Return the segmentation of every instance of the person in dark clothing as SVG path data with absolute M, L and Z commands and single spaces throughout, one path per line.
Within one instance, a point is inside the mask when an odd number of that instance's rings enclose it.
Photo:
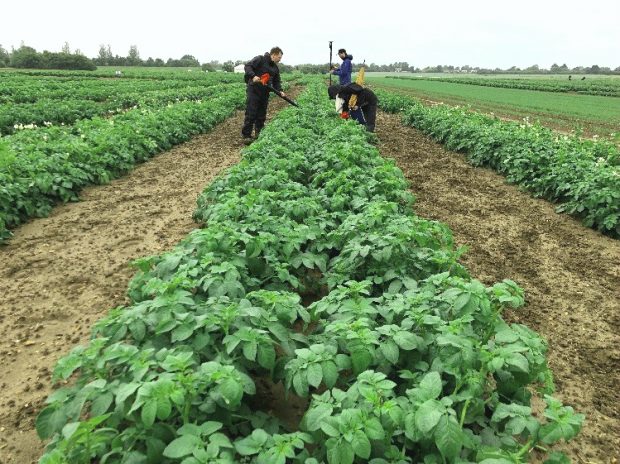
M 254 129 L 256 139 L 257 138 L 265 123 L 270 90 L 266 87 L 266 83 L 271 86 L 282 95 L 287 95 L 282 91 L 280 73 L 277 64 L 281 60 L 283 53 L 279 47 L 273 47 L 270 52 L 255 57 L 245 64 L 245 81 L 247 85 L 246 93 L 247 97 L 244 123 L 241 131 L 244 142 L 249 143 L 252 139 L 252 130 Z
M 350 117 L 355 120 L 364 125 L 369 132 L 374 132 L 375 128 L 378 99 L 372 91 L 355 83 L 344 86 L 340 85 L 333 85 L 328 88 L 328 94 L 331 99 L 336 99 L 337 111 L 341 112 L 342 117 L 346 118 Z M 349 104 L 352 95 L 357 95 L 357 101 L 352 108 Z
M 332 74 L 339 76 L 340 85 L 347 85 L 351 83 L 352 63 L 353 56 L 347 54 L 346 50 L 343 48 L 338 51 L 339 56 L 343 61 L 339 68 L 332 70 Z

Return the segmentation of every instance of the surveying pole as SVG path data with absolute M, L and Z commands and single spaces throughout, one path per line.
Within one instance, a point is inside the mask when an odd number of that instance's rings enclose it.
M 332 84 L 332 45 L 333 41 L 329 41 L 330 58 L 329 59 L 329 81 L 330 87 Z

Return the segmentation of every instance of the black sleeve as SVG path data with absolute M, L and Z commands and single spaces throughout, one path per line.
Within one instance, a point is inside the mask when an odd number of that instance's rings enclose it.
M 258 55 L 251 60 L 245 64 L 245 82 L 249 82 L 256 76 L 256 72 L 261 64 L 262 56 Z
M 273 86 L 277 91 L 281 92 L 282 90 L 281 83 L 281 79 L 280 75 L 279 68 L 275 68 L 277 69 L 272 81 L 273 82 Z
M 378 103 L 376 95 L 371 90 L 364 88 L 358 95 L 358 106 L 363 107 L 374 104 L 375 105 Z

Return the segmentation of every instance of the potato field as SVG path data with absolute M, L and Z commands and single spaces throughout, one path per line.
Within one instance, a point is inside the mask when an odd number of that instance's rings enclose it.
M 131 70 L 116 78 L 112 72 L 0 72 L 0 435 L 0 463 L 83 464 L 268 464 L 617 463 L 620 454 L 620 151 L 615 140 L 569 134 L 535 123 L 505 120 L 470 108 L 425 103 L 411 95 L 376 87 L 380 110 L 375 134 L 339 117 L 327 95 L 325 77 L 283 74 L 284 86 L 300 108 L 271 96 L 266 128 L 247 148 L 240 138 L 246 87 L 238 73 Z M 523 83 L 523 91 L 565 92 L 537 86 L 533 80 Z M 602 83 L 596 98 L 618 99 Z

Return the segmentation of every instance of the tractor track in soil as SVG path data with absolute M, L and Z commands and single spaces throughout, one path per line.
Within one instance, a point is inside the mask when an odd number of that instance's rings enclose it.
M 394 160 L 404 173 L 416 198 L 415 211 L 419 216 L 444 222 L 452 229 L 456 244 L 469 246 L 469 250 L 461 259 L 473 276 L 488 285 L 504 279 L 514 280 L 525 289 L 526 307 L 503 315 L 509 321 L 525 324 L 543 336 L 549 344 L 548 360 L 555 377 L 557 397 L 586 416 L 582 432 L 573 440 L 556 448 L 565 452 L 577 463 L 618 463 L 620 455 L 620 242 L 583 226 L 578 220 L 555 212 L 552 203 L 532 197 L 515 186 L 507 184 L 502 176 L 491 170 L 471 166 L 463 155 L 449 151 L 419 131 L 401 124 L 399 116 L 379 113 L 377 127 L 381 155 Z
M 86 188 L 80 194 L 81 201 L 55 207 L 49 217 L 31 220 L 14 231 L 15 235 L 0 250 L 0 392 L 0 464 L 27 464 L 37 462 L 44 448 L 35 431 L 35 419 L 51 390 L 51 373 L 56 361 L 77 345 L 87 343 L 92 324 L 114 307 L 128 303 L 124 293 L 135 270 L 128 264 L 136 258 L 166 252 L 198 226 L 192 219 L 197 196 L 217 175 L 240 160 L 243 146 L 240 133 L 245 112 L 238 112 L 210 131 L 155 157 L 107 185 Z M 277 98 L 271 98 L 267 122 L 288 104 Z M 295 97 L 301 89 L 295 88 L 289 92 Z

